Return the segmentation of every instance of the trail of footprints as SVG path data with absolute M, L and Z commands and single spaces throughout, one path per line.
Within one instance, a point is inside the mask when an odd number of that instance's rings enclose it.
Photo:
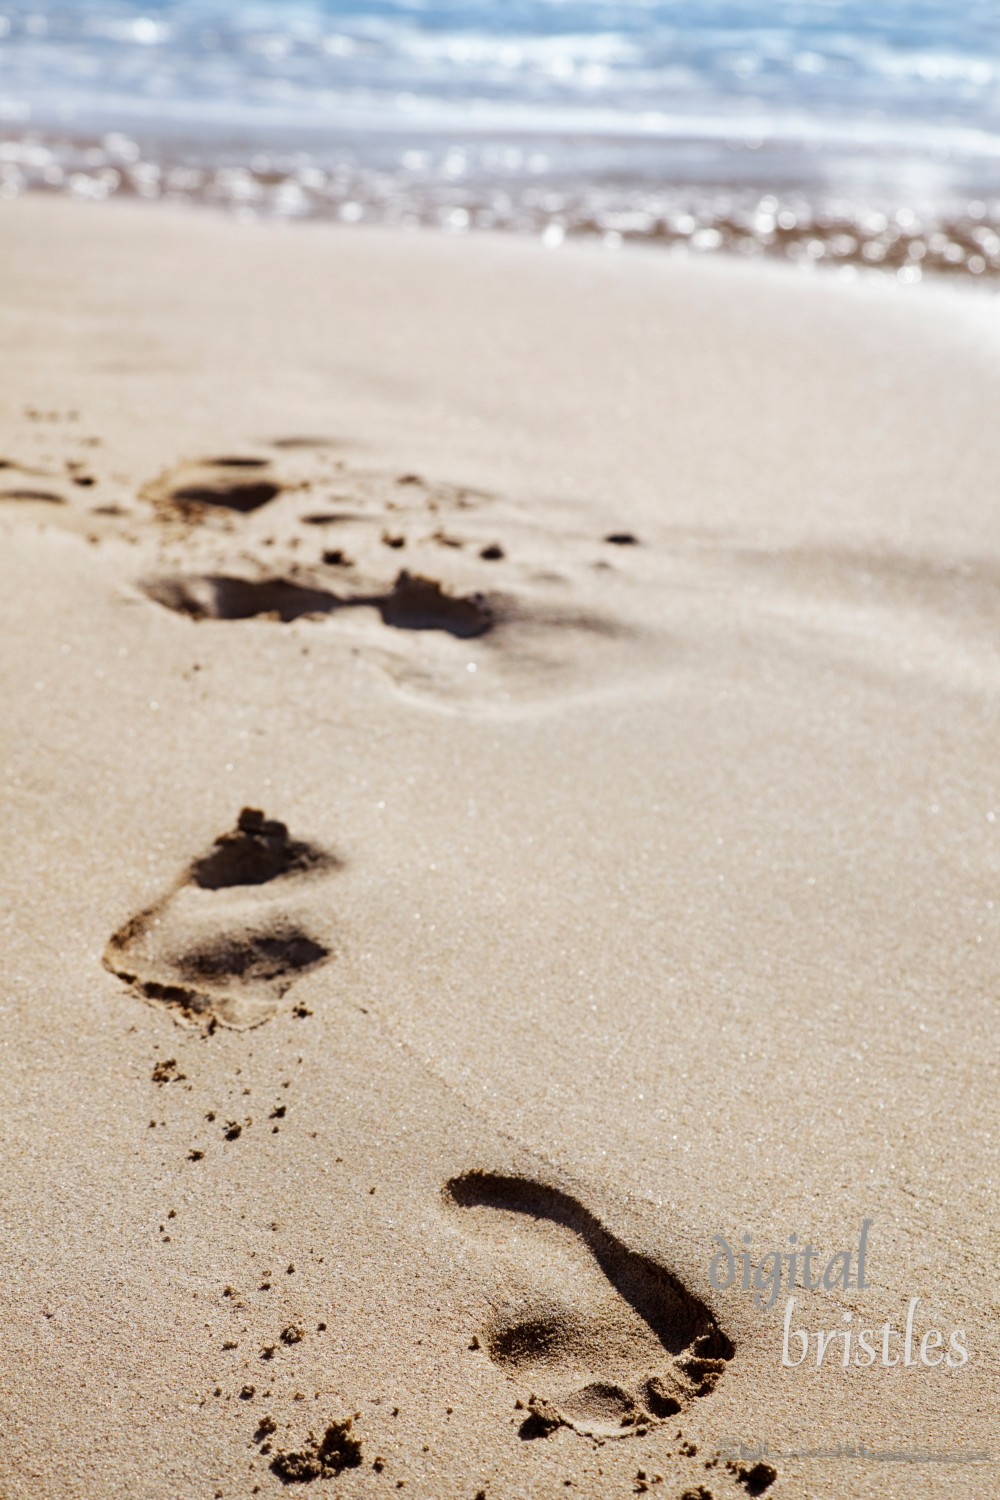
M 542 1438 L 565 1426 L 598 1441 L 648 1432 L 655 1424 L 672 1421 L 715 1388 L 735 1350 L 702 1301 L 668 1270 L 627 1247 L 572 1195 L 529 1178 L 476 1171 L 449 1180 L 442 1193 L 443 1212 L 481 1262 L 490 1314 L 472 1340 L 522 1392 L 520 1436 Z M 297 979 L 334 959 L 337 943 L 324 894 L 343 864 L 334 853 L 292 836 L 285 824 L 245 807 L 231 830 L 218 836 L 155 901 L 125 922 L 107 941 L 103 962 L 142 1001 L 166 1009 L 178 1022 L 205 1030 L 254 1028 L 272 1018 Z M 506 547 L 483 529 L 479 513 L 490 498 L 471 491 L 427 486 L 415 475 L 354 477 L 344 478 L 348 493 L 298 518 L 310 530 L 337 540 L 315 565 L 288 564 L 282 569 L 163 571 L 140 579 L 140 590 L 154 603 L 196 621 L 266 619 L 279 624 L 368 607 L 393 630 L 436 632 L 462 640 L 478 639 L 519 616 L 517 603 L 495 590 L 461 592 L 408 566 L 375 580 L 370 553 L 462 552 L 489 569 L 506 560 Z M 232 526 L 255 522 L 287 487 L 266 458 L 227 456 L 182 465 L 150 482 L 140 494 L 172 541 L 188 545 L 205 530 L 209 557 L 232 538 Z M 69 503 L 58 492 L 12 484 L 0 498 L 55 508 Z M 614 626 L 580 612 L 552 610 L 549 621 L 615 635 Z M 324 448 L 323 440 L 287 439 L 274 445 L 287 453 Z M 636 544 L 634 535 L 621 531 L 603 539 L 609 548 Z M 339 1471 L 316 1460 L 302 1479 Z M 303 1455 L 278 1454 L 274 1471 L 284 1478 L 281 1466 Z M 120 516 L 118 506 L 95 506 L 93 513 Z M 355 565 L 354 553 L 368 553 L 367 572 Z M 257 533 L 258 557 L 269 540 Z
M 449 1180 L 442 1192 L 445 1220 L 466 1239 L 481 1268 L 489 1311 L 472 1340 L 520 1390 L 520 1437 L 545 1438 L 563 1426 L 598 1441 L 646 1434 L 658 1424 L 675 1420 L 714 1390 L 735 1350 L 706 1305 L 669 1270 L 621 1242 L 575 1196 L 529 1177 L 474 1170 Z M 284 823 L 244 807 L 234 825 L 194 858 L 164 894 L 120 926 L 107 943 L 103 963 L 143 1001 L 164 1008 L 181 1024 L 248 1029 L 269 1020 L 297 978 L 334 958 L 337 942 L 326 916 L 328 883 L 344 869 L 340 857 L 312 842 L 292 836 Z M 309 1469 L 322 1477 L 326 1471 L 318 1460 Z M 153 1077 L 159 1083 L 172 1080 L 169 1070 Z M 290 1455 L 278 1453 L 278 1469 Z

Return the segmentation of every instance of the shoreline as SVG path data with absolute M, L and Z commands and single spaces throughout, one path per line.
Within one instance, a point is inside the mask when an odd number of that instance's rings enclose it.
M 0 136 L 0 196 L 9 201 L 26 193 L 105 201 L 117 198 L 222 207 L 245 219 L 358 223 L 401 228 L 436 227 L 458 234 L 488 230 L 542 238 L 551 249 L 567 240 L 597 240 L 611 250 L 633 243 L 700 256 L 718 253 L 855 275 L 872 271 L 916 284 L 926 277 L 992 285 L 1000 271 L 1000 199 L 994 191 L 938 186 L 938 192 L 851 186 L 859 163 L 813 162 L 813 180 L 780 179 L 780 151 L 768 166 L 767 153 L 733 152 L 750 164 L 743 177 L 694 166 L 687 178 L 675 164 L 635 171 L 627 179 L 602 156 L 607 146 L 596 140 L 576 145 L 592 161 L 561 160 L 545 136 L 513 145 L 474 137 L 370 135 L 363 141 L 319 135 L 311 147 L 291 134 L 284 146 L 235 140 L 187 140 L 182 132 L 95 135 L 28 129 Z

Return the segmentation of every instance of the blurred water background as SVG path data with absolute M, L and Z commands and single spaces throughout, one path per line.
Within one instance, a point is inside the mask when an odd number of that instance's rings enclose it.
M 935 271 L 987 279 L 1000 273 L 1000 5 L 973 0 L 516 0 L 490 5 L 462 0 L 262 0 L 244 5 L 217 0 L 0 0 L 0 197 L 38 189 L 98 199 L 120 195 L 201 200 L 226 205 L 242 215 L 325 216 L 348 222 L 435 223 L 455 232 L 504 227 L 539 234 L 553 247 L 572 234 L 598 236 L 610 247 L 635 238 L 686 249 L 780 256 L 809 265 L 882 268 L 909 282 Z

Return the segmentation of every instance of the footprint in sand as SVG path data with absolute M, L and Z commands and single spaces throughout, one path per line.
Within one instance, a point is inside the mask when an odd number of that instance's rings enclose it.
M 283 823 L 267 819 L 261 811 L 244 808 L 234 830 L 218 837 L 209 852 L 193 861 L 179 880 L 163 897 L 125 923 L 107 942 L 103 964 L 143 999 L 167 1006 L 177 1020 L 213 1028 L 218 1024 L 245 1030 L 267 1020 L 296 979 L 331 958 L 331 942 L 306 926 L 304 915 L 310 885 L 340 865 L 336 857 L 306 842 L 293 840 Z
M 466 640 L 486 633 L 494 625 L 494 611 L 486 598 L 479 594 L 461 596 L 449 593 L 435 580 L 413 575 L 402 569 L 391 586 L 376 593 L 338 594 L 313 582 L 299 582 L 286 577 L 244 578 L 223 574 L 153 577 L 140 581 L 139 589 L 157 604 L 196 620 L 241 620 L 263 618 L 282 623 L 359 607 L 375 608 L 385 626 L 408 631 L 437 630 Z
M 140 491 L 157 523 L 159 540 L 178 542 L 177 521 L 193 546 L 180 569 L 174 552 L 136 580 L 138 590 L 157 605 L 195 621 L 258 621 L 284 625 L 304 619 L 325 628 L 322 641 L 337 649 L 345 640 L 408 698 L 450 711 L 507 714 L 537 704 L 546 710 L 561 697 L 620 689 L 632 676 L 660 668 L 654 636 L 628 569 L 612 569 L 600 552 L 636 540 L 631 533 L 610 533 L 606 542 L 578 532 L 574 515 L 554 504 L 525 506 L 476 489 L 406 473 L 363 470 L 323 454 L 324 440 L 292 437 L 269 442 L 270 458 L 235 453 L 172 466 Z M 241 541 L 238 560 L 227 547 L 240 516 Z M 300 492 L 302 504 L 268 502 Z M 598 565 L 610 571 L 597 586 L 593 571 Z
M 444 1189 L 445 1202 L 463 1231 L 473 1236 L 492 1265 L 496 1285 L 490 1317 L 477 1336 L 493 1361 L 528 1392 L 528 1415 L 521 1428 L 523 1438 L 542 1436 L 563 1424 L 591 1436 L 622 1436 L 674 1416 L 712 1391 L 736 1351 L 705 1305 L 665 1268 L 626 1247 L 571 1195 L 526 1178 L 472 1172 L 451 1180 Z
M 144 487 L 140 497 L 150 502 L 161 512 L 180 514 L 191 519 L 219 510 L 246 514 L 255 511 L 275 498 L 285 487 L 275 476 L 267 459 L 255 457 L 224 456 L 199 462 L 185 463 L 166 471 Z

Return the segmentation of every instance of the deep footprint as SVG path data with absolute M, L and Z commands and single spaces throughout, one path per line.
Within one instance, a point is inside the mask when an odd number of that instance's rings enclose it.
M 161 475 L 144 488 L 141 495 L 160 509 L 174 510 L 189 517 L 215 508 L 248 515 L 274 499 L 284 487 L 270 474 L 267 459 L 233 456 L 182 465 Z
M 285 623 L 307 616 L 326 615 L 345 608 L 374 607 L 386 626 L 409 631 L 438 630 L 466 640 L 489 632 L 495 623 L 495 610 L 482 594 L 460 596 L 448 594 L 437 581 L 413 575 L 402 569 L 391 588 L 380 594 L 342 596 L 324 588 L 306 586 L 280 576 L 255 580 L 226 575 L 202 575 L 146 578 L 138 586 L 154 602 L 193 619 L 240 620 L 262 617 Z
M 262 617 L 288 623 L 304 616 L 328 614 L 341 607 L 343 601 L 327 590 L 305 587 L 283 578 L 251 580 L 225 575 L 201 575 L 144 579 L 139 586 L 148 597 L 158 604 L 196 620 L 243 620 Z
M 305 880 L 340 867 L 336 857 L 306 842 L 291 839 L 286 826 L 253 809 L 243 809 L 234 830 L 218 837 L 210 851 L 193 861 L 180 880 L 161 899 L 129 920 L 107 943 L 103 964 L 143 999 L 168 1006 L 177 1020 L 213 1027 L 217 1024 L 243 1030 L 268 1020 L 296 978 L 329 960 L 332 950 L 329 942 L 309 931 L 284 899 Z
M 710 1394 L 736 1351 L 705 1305 L 668 1270 L 624 1245 L 572 1196 L 529 1179 L 475 1172 L 450 1180 L 444 1191 L 445 1201 L 489 1253 L 497 1280 L 492 1316 L 478 1335 L 495 1364 L 516 1378 L 529 1394 L 528 1413 L 520 1432 L 526 1438 L 543 1436 L 560 1424 L 593 1436 L 622 1436 L 681 1413 L 692 1401 Z
M 384 623 L 395 628 L 410 630 L 443 630 L 459 638 L 473 638 L 488 632 L 495 622 L 493 609 L 484 596 L 478 593 L 465 596 L 448 595 L 437 581 L 414 575 L 404 570 L 398 574 L 393 588 L 384 595 L 371 598 L 369 602 L 377 608 Z

